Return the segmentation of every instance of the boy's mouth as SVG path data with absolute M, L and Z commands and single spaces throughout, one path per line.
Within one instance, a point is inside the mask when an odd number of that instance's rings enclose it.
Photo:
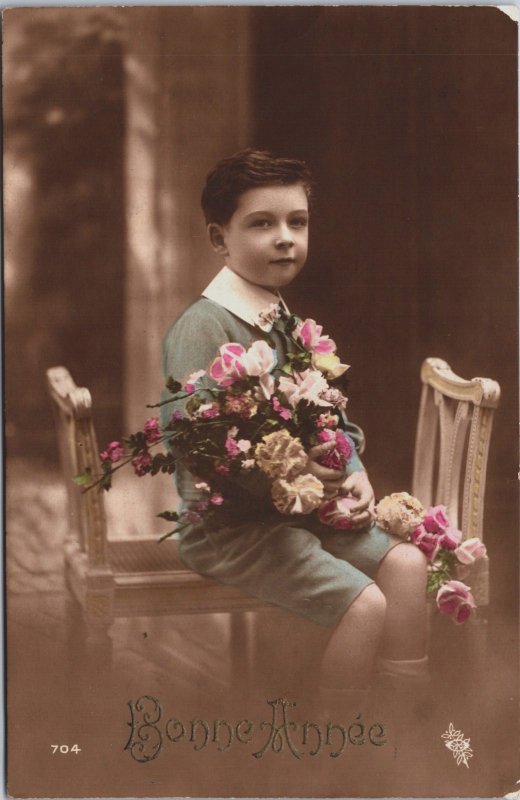
M 284 258 L 274 259 L 276 260 L 271 260 L 271 263 L 279 264 L 283 265 L 295 263 L 295 259 L 292 257 L 282 257 Z

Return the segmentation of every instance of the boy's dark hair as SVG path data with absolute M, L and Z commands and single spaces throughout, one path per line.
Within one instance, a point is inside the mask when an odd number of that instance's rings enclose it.
M 311 174 L 305 163 L 299 160 L 274 156 L 271 152 L 249 148 L 238 152 L 231 156 L 220 161 L 208 175 L 201 199 L 201 203 L 207 224 L 214 223 L 224 225 L 228 223 L 236 209 L 239 196 L 248 190 L 260 186 L 302 184 L 309 200 L 311 195 Z

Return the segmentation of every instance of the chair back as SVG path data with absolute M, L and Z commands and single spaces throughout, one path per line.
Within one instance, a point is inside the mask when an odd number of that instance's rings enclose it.
M 78 388 L 67 369 L 63 367 L 54 367 L 47 370 L 47 385 L 52 401 L 59 445 L 61 465 L 67 489 L 70 525 L 70 537 L 76 539 L 79 548 L 86 556 L 90 567 L 101 567 L 107 564 L 107 535 L 105 511 L 102 495 L 103 490 L 98 487 L 85 492 L 74 481 L 75 476 L 89 469 L 94 477 L 99 470 L 98 446 L 92 419 L 92 402 L 90 392 L 85 388 Z
M 498 405 L 500 394 L 499 384 L 493 380 L 485 378 L 462 379 L 454 373 L 446 362 L 437 358 L 428 358 L 423 362 L 421 370 L 422 391 L 415 447 L 413 483 L 413 493 L 425 506 L 443 504 L 447 507 L 450 522 L 462 530 L 465 538 L 483 537 L 483 518 L 486 472 L 494 410 Z

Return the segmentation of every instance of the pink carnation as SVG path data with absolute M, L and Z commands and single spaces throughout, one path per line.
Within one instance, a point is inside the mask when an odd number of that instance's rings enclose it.
M 151 418 L 144 424 L 144 431 L 146 440 L 148 444 L 153 444 L 161 440 L 162 437 L 159 420 L 158 418 Z
M 219 474 L 226 475 L 228 475 L 230 471 L 228 466 L 227 466 L 223 464 L 220 464 L 215 467 L 215 471 Z
M 225 442 L 225 447 L 228 455 L 232 458 L 238 456 L 240 453 L 240 449 L 235 439 L 228 436 Z
M 344 468 L 352 454 L 354 448 L 351 439 L 342 430 L 338 429 L 334 431 L 327 428 L 320 430 L 317 436 L 320 443 L 328 442 L 335 440 L 335 448 L 321 457 L 320 462 L 323 466 L 336 470 L 340 470 Z
M 327 413 L 323 413 L 319 415 L 317 422 L 317 426 L 321 428 L 335 428 L 339 421 L 339 417 L 336 415 Z
M 187 377 L 184 386 L 184 391 L 191 394 L 195 392 L 196 388 L 196 384 L 202 376 L 206 375 L 206 371 L 201 369 L 193 372 Z
M 200 522 L 202 518 L 200 513 L 196 511 L 192 510 L 186 510 L 182 515 L 183 521 L 193 524 Z
M 318 514 L 321 522 L 336 529 L 345 530 L 349 530 L 352 526 L 350 515 L 350 508 L 358 502 L 355 498 L 347 496 L 347 497 L 334 498 L 325 502 L 320 506 Z
M 459 624 L 465 622 L 476 607 L 475 601 L 469 587 L 460 581 L 454 580 L 448 580 L 439 590 L 436 597 L 436 602 L 440 612 L 446 615 L 451 616 L 455 623 Z
M 276 397 L 272 397 L 272 400 L 271 400 L 274 411 L 283 419 L 287 421 L 292 418 L 292 412 L 288 409 L 284 407 Z
M 235 414 L 244 419 L 249 419 L 257 413 L 258 407 L 257 403 L 251 395 L 247 393 L 235 394 L 237 395 L 229 394 L 225 400 L 224 411 L 228 414 Z
M 175 410 L 171 416 L 171 423 L 175 423 L 183 419 L 183 415 L 181 411 L 179 410 Z
M 100 457 L 101 461 L 106 462 L 116 463 L 123 457 L 124 453 L 124 448 L 120 441 L 113 441 L 108 444 L 105 450 L 100 453 Z
M 140 476 L 144 476 L 148 472 L 150 467 L 152 463 L 152 458 L 149 453 L 141 453 L 134 457 L 132 461 L 136 475 Z
M 205 419 L 209 419 L 217 417 L 219 414 L 219 406 L 215 403 L 207 403 L 199 406 L 199 408 L 195 411 L 193 415 L 195 418 L 198 417 Z

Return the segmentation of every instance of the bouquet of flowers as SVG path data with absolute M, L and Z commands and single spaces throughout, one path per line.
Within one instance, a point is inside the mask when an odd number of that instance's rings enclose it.
M 458 578 L 466 577 L 474 561 L 486 556 L 486 546 L 476 537 L 464 540 L 462 532 L 450 524 L 445 505 L 439 505 L 424 509 L 419 500 L 405 492 L 390 494 L 379 502 L 376 509 L 376 521 L 378 525 L 389 532 L 413 543 L 427 556 L 429 563 L 429 570 L 427 590 L 432 593 L 436 592 L 436 603 L 441 613 L 448 615 L 458 624 L 465 622 L 477 606 L 470 588 Z
M 237 489 L 246 487 L 254 494 L 267 487 L 271 504 L 282 514 L 307 514 L 317 511 L 322 522 L 343 530 L 350 527 L 349 510 L 353 498 L 339 497 L 324 501 L 324 485 L 308 469 L 308 451 L 318 444 L 331 443 L 319 462 L 329 468 L 343 472 L 354 450 L 354 442 L 346 431 L 344 411 L 347 401 L 343 375 L 349 366 L 339 361 L 334 343 L 314 320 L 286 315 L 274 304 L 259 315 L 259 337 L 247 348 L 233 341 L 223 344 L 208 367 L 192 373 L 180 382 L 171 377 L 167 381 L 168 399 L 149 407 L 170 406 L 167 423 L 162 425 L 157 417 L 149 419 L 142 430 L 120 441 L 111 442 L 100 455 L 101 471 L 99 477 L 86 473 L 76 477 L 77 482 L 87 489 L 99 484 L 108 491 L 115 470 L 130 462 L 138 476 L 175 472 L 180 461 L 197 480 L 196 485 L 203 498 L 182 512 L 166 511 L 158 516 L 179 524 L 162 538 L 166 538 L 187 525 L 222 512 L 236 501 Z M 279 365 L 274 345 L 268 333 L 279 318 L 282 332 L 290 341 L 286 362 Z M 166 443 L 169 450 L 153 453 L 154 446 Z

